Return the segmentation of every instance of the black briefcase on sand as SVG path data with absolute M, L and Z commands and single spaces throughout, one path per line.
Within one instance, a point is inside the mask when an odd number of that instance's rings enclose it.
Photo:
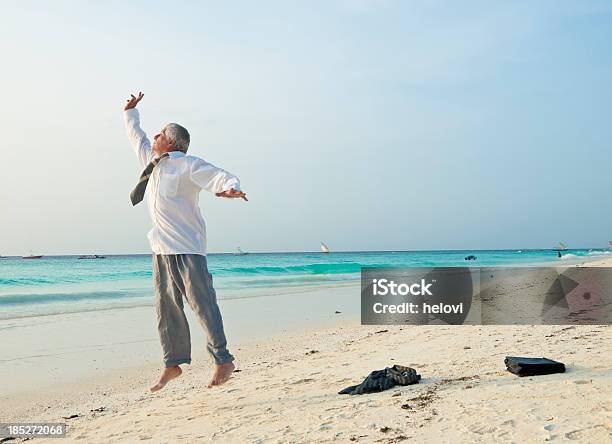
M 504 361 L 508 371 L 521 377 L 525 376 L 544 375 L 546 374 L 561 373 L 565 372 L 565 364 L 545 358 L 539 358 L 517 357 L 507 356 Z

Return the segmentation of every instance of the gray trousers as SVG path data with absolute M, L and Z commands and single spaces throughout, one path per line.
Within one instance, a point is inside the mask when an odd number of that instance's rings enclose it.
M 178 254 L 176 255 L 153 255 L 153 276 L 155 291 L 158 329 L 164 356 L 165 367 L 169 367 L 191 362 L 191 346 L 189 326 L 184 311 L 183 296 L 207 334 L 207 350 L 212 356 L 216 364 L 229 363 L 235 359 L 226 348 L 227 343 L 223 327 L 222 317 L 218 305 L 211 275 L 208 271 L 206 256 L 194 254 Z

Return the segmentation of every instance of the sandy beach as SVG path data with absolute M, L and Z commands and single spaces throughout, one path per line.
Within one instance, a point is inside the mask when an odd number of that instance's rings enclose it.
M 235 341 L 232 349 L 239 369 L 225 386 L 207 390 L 211 362 L 199 354 L 193 365 L 184 367 L 184 375 L 157 395 L 146 391 L 158 374 L 154 342 L 125 367 L 100 365 L 101 370 L 88 378 L 60 379 L 53 386 L 33 391 L 7 391 L 2 397 L 1 415 L 3 421 L 50 421 L 68 423 L 67 442 L 223 442 L 396 442 L 412 440 L 419 442 L 523 442 L 566 441 L 602 443 L 612 435 L 611 357 L 612 329 L 608 326 L 530 326 L 361 326 L 350 306 L 350 296 L 356 288 L 348 286 L 341 290 L 318 290 L 321 299 L 331 291 L 339 298 L 324 307 L 331 314 L 327 323 L 301 323 L 298 329 L 280 325 L 281 330 L 268 330 L 266 337 Z M 371 371 L 396 364 L 414 367 L 423 377 L 418 385 L 399 387 L 380 393 L 355 396 L 337 394 L 343 387 L 360 383 Z M 562 374 L 520 378 L 506 371 L 503 360 L 506 355 L 546 357 L 564 362 L 568 370 Z M 611 266 L 610 260 L 590 262 L 588 266 Z M 155 338 L 142 338 L 144 345 Z M 193 343 L 203 344 L 201 337 Z

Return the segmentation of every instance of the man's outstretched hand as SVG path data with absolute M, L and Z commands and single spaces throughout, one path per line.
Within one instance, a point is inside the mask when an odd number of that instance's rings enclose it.
M 131 93 L 131 98 L 127 99 L 127 103 L 124 108 L 125 111 L 135 108 L 140 101 L 144 96 L 143 92 L 139 92 L 138 97 L 136 97 L 132 94 Z
M 248 201 L 248 200 L 245 193 L 241 191 L 238 191 L 233 188 L 229 190 L 217 193 L 214 194 L 218 197 L 231 198 L 241 198 L 246 201 Z

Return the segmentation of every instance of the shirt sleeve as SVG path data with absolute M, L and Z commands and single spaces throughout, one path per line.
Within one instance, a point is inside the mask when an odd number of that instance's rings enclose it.
M 190 178 L 192 182 L 202 189 L 206 190 L 213 193 L 217 193 L 230 190 L 232 188 L 240 192 L 240 182 L 238 178 L 232 174 L 205 161 L 201 159 L 197 159 L 191 164 L 190 174 Z
M 144 131 L 140 128 L 140 122 L 139 111 L 135 108 L 125 110 L 124 114 L 125 122 L 128 138 L 134 149 L 141 165 L 144 168 L 153 160 L 154 156 L 152 151 L 150 142 Z

